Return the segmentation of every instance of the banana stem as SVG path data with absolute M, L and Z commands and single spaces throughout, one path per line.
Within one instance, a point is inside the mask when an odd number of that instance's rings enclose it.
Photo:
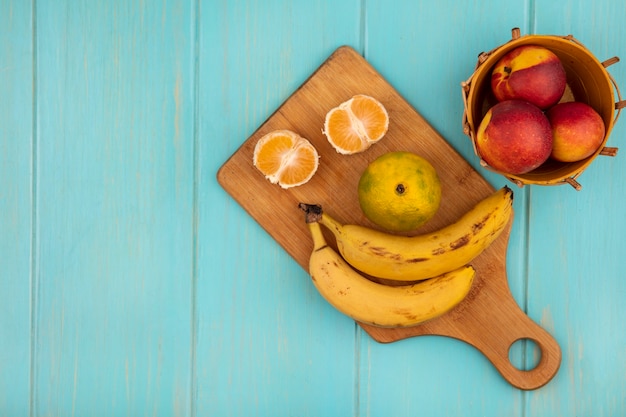
M 325 248 L 327 245 L 326 239 L 323 235 L 319 222 L 322 217 L 322 208 L 320 205 L 314 204 L 299 203 L 299 208 L 305 212 L 305 220 L 308 225 L 312 238 L 314 247 L 312 251 L 316 251 Z
M 304 211 L 306 215 L 305 218 L 306 223 L 310 224 L 311 223 L 316 223 L 320 221 L 323 213 L 321 205 L 313 204 L 299 203 L 299 208 Z
M 314 249 L 313 247 L 314 252 L 322 249 L 328 246 L 325 238 L 323 235 L 322 230 L 320 224 L 316 222 L 307 223 L 312 237 Z

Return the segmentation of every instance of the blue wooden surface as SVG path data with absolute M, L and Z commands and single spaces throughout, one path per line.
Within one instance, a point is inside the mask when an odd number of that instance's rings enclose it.
M 0 417 L 8 416 L 496 416 L 626 416 L 626 283 L 622 272 L 626 157 L 600 158 L 579 178 L 584 188 L 578 193 L 569 186 L 516 188 L 515 215 L 507 263 L 511 292 L 528 314 L 554 335 L 564 351 L 561 370 L 547 386 L 527 393 L 509 386 L 479 352 L 458 341 L 437 337 L 421 337 L 386 345 L 376 343 L 355 324 L 328 306 L 312 287 L 305 272 L 216 184 L 216 171 L 256 128 L 340 45 L 352 45 L 475 167 L 496 187 L 507 183 L 503 178 L 480 169 L 461 127 L 462 105 L 460 83 L 471 74 L 478 55 L 509 40 L 511 27 L 520 27 L 523 34 L 573 34 L 601 60 L 626 55 L 626 10 L 622 0 L 420 1 L 353 0 L 253 1 L 0 0 Z M 533 364 L 535 350 L 528 344 L 513 347 L 511 360 L 522 368 Z M 618 120 L 608 145 L 624 147 L 626 121 Z M 626 63 L 608 67 L 618 84 L 626 86 Z

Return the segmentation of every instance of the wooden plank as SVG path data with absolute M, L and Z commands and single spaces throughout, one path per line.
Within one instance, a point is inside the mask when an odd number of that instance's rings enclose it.
M 461 122 L 463 107 L 460 84 L 471 75 L 479 53 L 490 49 L 509 39 L 511 27 L 527 25 L 528 7 L 526 3 L 471 2 L 463 3 L 447 1 L 412 7 L 403 1 L 402 7 L 390 7 L 386 1 L 369 1 L 367 14 L 368 46 L 365 56 L 417 111 L 495 188 L 511 183 L 482 169 L 475 158 L 470 140 L 463 133 Z M 363 415 L 380 416 L 389 415 L 404 416 L 423 415 L 442 416 L 465 415 L 523 415 L 523 394 L 505 382 L 481 353 L 467 344 L 441 337 L 420 337 L 384 346 L 365 338 L 361 351 L 363 366 L 361 374 L 361 410 Z M 516 301 L 523 308 L 526 304 L 525 294 L 527 190 L 515 188 L 515 221 L 511 230 L 506 260 L 509 286 Z M 517 344 L 511 350 L 511 362 L 523 369 L 524 347 Z M 387 384 L 389 380 L 397 381 L 393 385 Z
M 31 331 L 30 312 L 31 302 L 31 248 L 33 209 L 31 172 L 33 160 L 32 136 L 33 132 L 33 96 L 32 3 L 22 1 L 0 2 L 0 98 L 0 207 L 0 416 L 29 415 Z
M 553 386 L 528 396 L 526 401 L 529 415 L 575 415 L 614 416 L 623 414 L 626 406 L 626 332 L 619 318 L 626 317 L 626 307 L 623 302 L 626 291 L 626 284 L 620 262 L 624 253 L 623 237 L 626 232 L 626 223 L 622 210 L 625 187 L 623 178 L 626 167 L 624 149 L 620 149 L 616 157 L 598 157 L 578 179 L 583 188 L 578 192 L 566 189 L 534 189 L 531 193 L 529 240 L 529 314 L 553 330 L 563 347 L 563 367 Z M 626 48 L 623 25 L 623 3 L 611 0 L 600 0 L 592 5 L 584 1 L 570 0 L 557 4 L 542 0 L 536 3 L 537 17 L 535 31 L 539 33 L 571 34 L 583 44 L 602 62 L 616 55 L 623 60 L 607 68 L 622 90 L 626 84 Z M 607 146 L 623 148 L 626 135 L 626 123 L 621 114 L 608 140 Z M 568 19 L 554 19 L 554 14 L 567 12 Z
M 193 206 L 194 16 L 191 2 L 96 2 L 57 1 L 37 3 L 37 29 L 38 221 L 38 259 L 35 364 L 33 402 L 35 415 L 190 415 L 192 314 Z
M 302 268 L 219 186 L 214 176 L 220 166 L 338 45 L 352 44 L 475 169 L 479 167 L 461 127 L 461 81 L 467 78 L 478 53 L 508 40 L 511 27 L 520 26 L 523 33 L 573 33 L 602 59 L 617 55 L 623 59 L 609 69 L 620 85 L 625 84 L 623 2 L 616 0 L 511 2 L 390 2 L 371 0 L 290 2 L 94 1 L 0 2 L 0 231 L 0 416 L 125 414 L 180 415 L 366 415 L 370 416 L 459 415 L 619 415 L 626 407 L 626 337 L 623 328 L 625 284 L 619 267 L 626 224 L 622 215 L 624 155 L 599 159 L 579 178 L 583 188 L 579 193 L 567 187 L 516 189 L 516 219 L 509 242 L 507 270 L 513 296 L 529 315 L 556 336 L 563 349 L 563 364 L 556 377 L 542 389 L 523 393 L 509 386 L 479 352 L 462 343 L 438 337 L 421 337 L 383 345 L 327 306 L 314 290 Z M 524 368 L 536 360 L 531 345 L 513 349 L 512 359 Z M 626 126 L 620 118 L 608 145 L 622 147 Z M 507 183 L 498 176 L 479 171 L 494 188 Z M 32 31 L 38 31 L 36 55 L 32 48 Z M 197 204 L 194 231 L 194 185 Z M 199 108 L 191 105 L 197 93 Z
M 211 2 L 201 5 L 199 51 L 199 102 L 198 265 L 197 303 L 198 323 L 196 352 L 197 394 L 196 415 L 288 416 L 355 415 L 356 387 L 355 324 L 326 306 L 311 284 L 306 272 L 220 187 L 215 178 L 218 168 L 245 140 L 319 65 L 338 46 L 348 43 L 360 48 L 361 1 L 278 2 Z

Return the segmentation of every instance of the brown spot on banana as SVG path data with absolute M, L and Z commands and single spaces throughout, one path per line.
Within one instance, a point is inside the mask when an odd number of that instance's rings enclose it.
M 472 233 L 476 234 L 477 233 L 484 228 L 493 213 L 489 213 L 478 222 L 472 225 Z
M 450 243 L 450 249 L 455 250 L 467 245 L 470 241 L 470 235 L 466 234 L 460 238 L 455 241 Z
M 413 321 L 417 319 L 417 315 L 416 315 L 409 309 L 402 308 L 398 308 L 393 311 L 393 313 L 398 315 L 404 317 L 410 321 Z
M 390 252 L 383 247 L 370 246 L 369 250 L 372 254 L 390 259 L 396 261 L 400 262 L 404 260 L 404 258 L 400 255 L 396 253 Z
M 406 262 L 409 263 L 418 263 L 422 262 L 427 261 L 432 258 L 421 257 L 423 258 L 417 258 L 407 259 Z

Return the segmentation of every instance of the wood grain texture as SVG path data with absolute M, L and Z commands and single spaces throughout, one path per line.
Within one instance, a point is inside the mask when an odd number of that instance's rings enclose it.
M 286 416 L 355 415 L 359 355 L 355 348 L 357 335 L 354 322 L 324 307 L 324 301 L 310 285 L 306 272 L 232 199 L 216 181 L 216 171 L 241 145 L 319 65 L 332 51 L 345 42 L 359 47 L 361 27 L 361 0 L 348 1 L 245 2 L 202 2 L 199 15 L 198 178 L 197 321 L 195 412 L 199 415 L 250 416 Z
M 32 190 L 33 149 L 32 145 L 33 113 L 33 66 L 31 5 L 26 2 L 10 1 L 0 3 L 0 208 L 0 416 L 25 415 L 29 412 L 30 388 L 31 317 L 31 246 L 34 233 L 32 220 L 34 204 Z
M 422 336 L 387 344 L 377 343 L 350 320 L 336 313 L 315 291 L 302 267 L 223 190 L 215 178 L 219 168 L 339 45 L 352 45 L 495 189 L 508 182 L 480 168 L 462 128 L 461 82 L 470 75 L 478 54 L 509 40 L 512 26 L 526 33 L 573 34 L 601 60 L 617 55 L 623 60 L 608 69 L 621 86 L 626 85 L 624 9 L 622 0 L 442 1 L 321 0 L 303 1 L 101 0 L 0 2 L 0 368 L 0 416 L 102 415 L 251 416 L 273 415 L 438 416 L 478 415 L 615 417 L 626 413 L 625 286 L 620 262 L 623 255 L 624 155 L 600 158 L 579 178 L 584 189 L 528 187 L 516 189 L 515 214 L 507 255 L 507 275 L 512 295 L 528 316 L 554 335 L 562 347 L 563 363 L 555 378 L 539 390 L 522 392 L 508 384 L 482 354 L 469 345 L 448 338 Z M 530 343 L 513 347 L 510 359 L 524 369 L 537 359 Z M 622 116 L 607 143 L 621 148 L 626 126 Z
M 193 20 L 189 2 L 150 3 L 136 2 L 69 2 L 38 2 L 36 11 L 37 27 L 37 176 L 38 224 L 36 293 L 33 398 L 34 415 L 188 415 L 191 377 L 193 198 Z

